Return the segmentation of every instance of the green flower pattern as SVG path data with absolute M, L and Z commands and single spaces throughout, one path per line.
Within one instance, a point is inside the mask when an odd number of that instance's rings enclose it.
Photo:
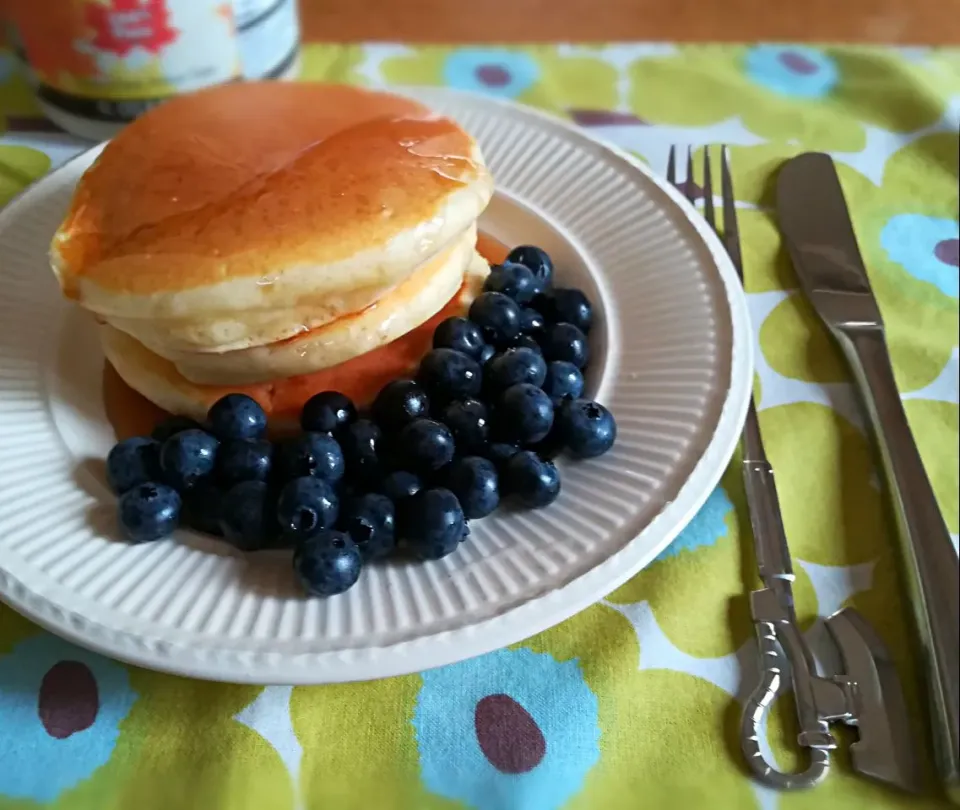
M 907 807 L 908 799 L 853 775 L 844 762 L 817 791 L 770 798 L 746 776 L 737 748 L 741 671 L 756 666 L 745 592 L 759 584 L 736 457 L 698 516 L 655 561 L 601 603 L 524 643 L 442 670 L 371 683 L 312 688 L 244 687 L 209 684 L 141 671 L 73 648 L 0 606 L 0 730 L 0 810 L 323 808 L 397 810 L 582 810 L 672 806 L 683 802 L 729 808 Z M 444 85 L 520 101 L 569 118 L 663 170 L 669 144 L 730 143 L 740 210 L 748 302 L 754 318 L 761 427 L 778 476 L 785 526 L 795 558 L 797 611 L 813 639 L 822 615 L 852 603 L 873 622 L 896 658 L 914 717 L 923 718 L 909 633 L 899 601 L 898 563 L 873 458 L 844 363 L 798 290 L 773 214 L 771 179 L 782 160 L 811 149 L 830 152 L 837 163 L 866 265 L 885 317 L 899 388 L 949 529 L 960 533 L 958 475 L 957 132 L 960 127 L 960 49 L 887 49 L 782 45 L 726 46 L 621 45 L 501 47 L 412 47 L 385 45 L 305 45 L 301 77 L 386 88 L 402 85 Z M 38 133 L 46 128 L 8 53 L 0 56 L 0 206 L 65 157 Z M 766 737 L 781 765 L 796 764 L 795 720 L 789 695 L 777 700 Z M 485 711 L 516 706 L 533 725 L 496 738 L 499 754 L 491 759 Z M 927 794 L 910 807 L 942 808 L 929 773 Z

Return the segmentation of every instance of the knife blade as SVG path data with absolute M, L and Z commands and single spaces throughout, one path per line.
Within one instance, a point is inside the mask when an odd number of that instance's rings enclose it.
M 960 566 L 903 410 L 893 373 L 881 315 L 866 272 L 835 166 L 828 155 L 807 153 L 787 161 L 780 169 L 775 193 L 779 224 L 803 291 L 840 346 L 852 370 L 878 449 L 897 520 L 906 584 L 922 654 L 939 775 L 949 797 L 960 805 Z
M 777 201 L 781 230 L 786 238 L 787 248 L 805 294 L 821 318 L 832 328 L 857 325 L 882 326 L 882 319 L 860 253 L 837 174 L 830 156 L 809 152 L 789 161 L 781 167 L 777 183 Z

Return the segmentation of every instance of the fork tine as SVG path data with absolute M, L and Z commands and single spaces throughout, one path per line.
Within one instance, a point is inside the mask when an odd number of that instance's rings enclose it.
M 687 152 L 686 179 L 684 185 L 684 190 L 686 198 L 692 205 L 696 206 L 696 195 L 695 190 L 693 156 L 692 150 L 688 145 Z
M 671 185 L 676 186 L 676 174 L 675 147 L 671 146 L 669 150 L 666 174 L 667 180 Z
M 713 230 L 716 232 L 715 212 L 713 198 L 712 180 L 709 145 L 704 147 L 703 163 L 704 183 L 703 182 L 704 204 L 704 217 Z
M 727 251 L 742 281 L 743 281 L 743 273 L 739 231 L 735 206 L 735 199 L 733 189 L 728 150 L 724 145 L 721 149 L 721 176 L 724 240 Z

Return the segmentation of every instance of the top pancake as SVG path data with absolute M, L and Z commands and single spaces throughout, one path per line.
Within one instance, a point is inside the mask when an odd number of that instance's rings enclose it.
M 51 243 L 51 260 L 65 293 L 95 312 L 131 318 L 209 318 L 212 313 L 308 305 L 347 290 L 393 286 L 471 225 L 489 201 L 493 185 L 474 141 L 462 128 L 411 100 L 346 86 L 266 82 L 231 84 L 176 98 L 143 115 L 111 141 L 80 181 L 68 214 Z

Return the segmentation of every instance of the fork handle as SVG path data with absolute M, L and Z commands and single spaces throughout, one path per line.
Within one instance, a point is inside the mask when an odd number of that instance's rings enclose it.
M 843 330 L 837 336 L 851 366 L 869 416 L 896 515 L 908 590 L 923 655 L 938 769 L 942 781 L 954 803 L 960 803 L 960 565 L 907 421 L 897 388 L 883 331 L 875 328 Z
M 760 665 L 760 681 L 745 703 L 741 717 L 740 742 L 747 764 L 758 780 L 769 787 L 780 790 L 806 789 L 819 784 L 826 776 L 829 770 L 829 750 L 822 747 L 808 747 L 810 761 L 804 770 L 792 773 L 782 771 L 766 760 L 760 745 L 760 735 L 764 719 L 776 697 L 784 677 L 786 662 L 778 644 L 775 623 L 760 620 L 755 622 Z

